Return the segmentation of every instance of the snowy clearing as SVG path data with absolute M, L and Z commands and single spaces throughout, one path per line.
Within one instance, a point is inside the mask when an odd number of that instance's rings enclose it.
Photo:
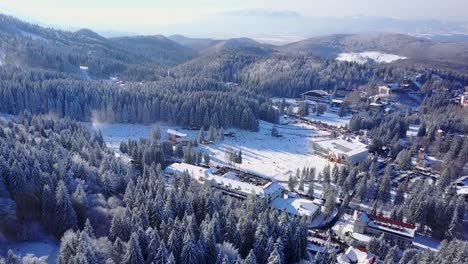
M 225 153 L 226 149 L 242 150 L 243 164 L 235 164 L 236 169 L 237 168 L 281 181 L 288 181 L 288 171 L 295 173 L 296 169 L 306 167 L 315 167 L 319 173 L 326 164 L 330 164 L 327 160 L 316 155 L 312 155 L 312 151 L 310 141 L 312 137 L 326 134 L 312 126 L 304 124 L 291 124 L 278 126 L 278 132 L 283 137 L 275 137 L 271 136 L 271 129 L 273 125 L 269 123 L 261 121 L 259 132 L 253 132 L 237 129 L 226 129 L 225 133 L 232 132 L 236 133 L 234 137 L 225 137 L 225 141 L 219 142 L 209 145 L 199 145 L 199 150 L 206 151 L 211 155 L 211 160 L 213 164 L 228 165 Z M 119 148 L 120 142 L 130 139 L 146 138 L 150 137 L 152 127 L 159 125 L 163 139 L 167 138 L 166 130 L 169 128 L 178 128 L 164 124 L 145 125 L 135 124 L 95 124 L 87 123 L 92 129 L 101 131 L 108 146 L 119 155 Z M 198 138 L 199 131 L 178 129 L 178 131 L 188 134 L 189 138 L 194 139 Z
M 351 52 L 343 53 L 339 54 L 336 60 L 340 61 L 355 62 L 360 64 L 364 64 L 368 62 L 383 63 L 390 63 L 398 60 L 405 59 L 408 57 L 399 56 L 399 55 L 383 53 L 378 51 L 366 51 L 364 52 Z
M 26 258 L 30 259 L 34 258 L 38 258 L 45 261 L 45 263 L 56 263 L 56 259 L 59 251 L 59 242 L 55 240 L 50 238 L 46 238 L 46 239 L 35 241 L 12 243 L 5 245 L 7 250 L 11 249 L 16 255 L 20 255 L 23 259 Z
M 337 114 L 327 111 L 325 113 L 319 116 L 318 116 L 314 113 L 310 113 L 308 117 L 307 118 L 313 121 L 318 121 L 331 125 L 339 127 L 343 127 L 349 124 L 350 121 L 352 116 L 350 115 L 342 117 L 339 117 Z

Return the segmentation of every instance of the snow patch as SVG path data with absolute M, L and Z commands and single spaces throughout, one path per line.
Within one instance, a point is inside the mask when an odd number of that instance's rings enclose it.
M 390 63 L 399 60 L 408 58 L 406 57 L 393 54 L 384 53 L 377 51 L 366 51 L 364 52 L 348 52 L 339 54 L 336 60 L 341 61 L 355 62 L 360 64 L 364 64 L 368 62 L 383 63 Z
M 48 40 L 39 35 L 29 32 L 21 30 L 20 33 L 23 37 L 27 37 L 32 39 L 35 40 L 40 40 L 46 42 L 48 42 Z

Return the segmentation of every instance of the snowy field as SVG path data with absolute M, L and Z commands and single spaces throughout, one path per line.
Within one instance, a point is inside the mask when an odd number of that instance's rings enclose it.
M 11 249 L 16 255 L 20 255 L 24 261 L 29 260 L 27 263 L 42 263 L 42 261 L 49 264 L 56 263 L 56 259 L 59 251 L 59 242 L 55 240 L 50 238 L 36 241 L 21 242 L 6 244 L 5 247 L 7 249 Z M 33 262 L 34 259 L 37 262 Z
M 313 126 L 302 124 L 291 124 L 278 126 L 279 133 L 283 137 L 272 137 L 271 132 L 272 124 L 261 121 L 259 132 L 253 132 L 236 129 L 226 129 L 224 133 L 231 132 L 235 132 L 235 137 L 225 137 L 224 141 L 215 143 L 210 145 L 199 145 L 199 149 L 203 151 L 207 151 L 211 157 L 212 164 L 226 165 L 228 164 L 225 153 L 226 149 L 242 150 L 243 163 L 235 165 L 237 168 L 281 181 L 288 181 L 288 172 L 295 172 L 297 168 L 310 167 L 316 167 L 317 173 L 322 171 L 324 166 L 329 163 L 326 159 L 313 155 L 310 142 L 312 137 L 317 136 L 324 135 L 324 132 L 318 131 Z M 112 149 L 119 155 L 118 149 L 121 142 L 129 139 L 148 138 L 150 137 L 152 127 L 159 125 L 163 139 L 167 138 L 166 129 L 176 127 L 165 124 L 144 125 L 134 124 L 98 124 L 93 125 L 89 123 L 87 124 L 94 129 L 100 129 L 107 144 Z M 198 139 L 199 131 L 177 129 L 186 134 L 192 139 Z
M 342 117 L 340 117 L 335 113 L 327 111 L 325 113 L 319 116 L 318 116 L 314 113 L 310 113 L 308 117 L 307 118 L 314 121 L 320 121 L 327 124 L 339 127 L 348 125 L 350 121 L 352 116 L 350 115 Z
M 358 52 L 360 53 L 355 52 L 343 53 L 339 54 L 336 60 L 341 61 L 355 62 L 360 64 L 364 64 L 368 62 L 385 63 L 390 63 L 398 60 L 405 59 L 407 58 L 399 55 L 383 53 L 378 51 L 367 51 L 365 52 Z

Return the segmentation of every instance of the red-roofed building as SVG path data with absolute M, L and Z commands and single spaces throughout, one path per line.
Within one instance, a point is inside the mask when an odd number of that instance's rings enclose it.
M 362 212 L 355 212 L 355 220 L 353 230 L 353 232 L 378 237 L 383 234 L 385 240 L 394 242 L 402 249 L 408 248 L 412 245 L 416 229 L 414 225 L 406 223 L 392 219 L 374 215 L 372 215 Z

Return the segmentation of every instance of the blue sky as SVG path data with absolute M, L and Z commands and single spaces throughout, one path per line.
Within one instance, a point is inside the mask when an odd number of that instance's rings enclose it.
M 164 1 L 156 0 L 41 0 L 1 0 L 0 5 L 0 12 L 5 13 L 40 24 L 69 29 L 86 27 L 100 31 L 107 30 L 145 34 L 161 33 L 165 34 L 178 33 L 193 35 L 205 35 L 211 32 L 222 32 L 225 28 L 226 34 L 237 35 L 250 32 L 252 24 L 260 31 L 262 26 L 265 28 L 277 26 L 282 30 L 278 34 L 284 34 L 290 31 L 293 36 L 296 30 L 295 25 L 305 24 L 312 19 L 327 17 L 339 18 L 356 16 L 389 17 L 403 19 L 468 20 L 468 0 L 312 0 L 171 0 Z M 237 31 L 232 29 L 233 25 L 238 27 Z M 293 26 L 287 28 L 288 23 Z

